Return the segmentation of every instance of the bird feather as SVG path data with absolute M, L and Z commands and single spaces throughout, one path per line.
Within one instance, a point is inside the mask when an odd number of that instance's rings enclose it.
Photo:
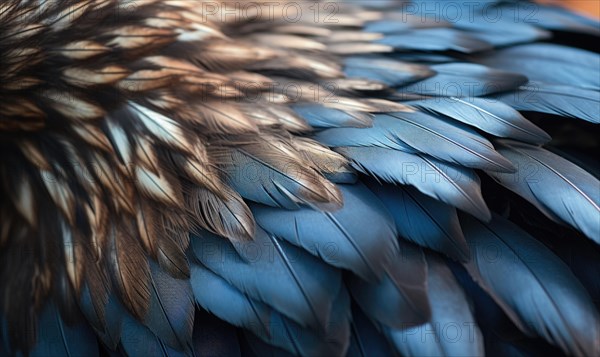
M 577 355 L 597 355 L 600 351 L 600 340 L 596 338 L 600 332 L 600 317 L 587 292 L 565 264 L 547 248 L 509 221 L 495 215 L 490 223 L 485 224 L 469 217 L 461 216 L 461 222 L 472 251 L 471 260 L 464 265 L 475 281 L 501 306 L 504 311 L 521 330 L 531 334 L 535 333 L 561 348 L 566 353 Z

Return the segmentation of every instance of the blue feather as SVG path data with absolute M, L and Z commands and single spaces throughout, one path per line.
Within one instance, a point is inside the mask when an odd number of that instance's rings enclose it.
M 405 143 L 418 151 L 448 162 L 468 167 L 509 172 L 514 171 L 512 164 L 494 150 L 493 145 L 480 135 L 470 129 L 458 123 L 445 120 L 440 117 L 434 117 L 421 112 L 398 112 L 385 115 L 399 120 L 395 122 L 387 119 L 383 125 L 394 129 L 394 133 Z
M 412 52 L 399 52 L 387 55 L 391 58 L 401 61 L 414 62 L 420 64 L 428 63 L 433 64 L 447 63 L 452 62 L 456 62 L 457 59 L 448 55 L 441 53 Z
M 273 136 L 273 140 L 251 143 L 238 146 L 234 149 L 218 153 L 221 157 L 216 158 L 224 163 L 223 168 L 227 175 L 229 183 L 243 198 L 275 207 L 283 207 L 289 209 L 297 209 L 302 202 L 326 210 L 338 208 L 342 205 L 338 200 L 338 193 L 335 185 L 324 178 L 314 169 L 306 166 L 306 161 L 289 153 L 295 149 L 288 147 L 290 143 L 284 140 L 278 140 Z
M 360 309 L 355 305 L 353 305 L 352 314 L 353 318 L 351 326 L 352 328 L 352 332 L 351 341 L 347 356 L 350 357 L 365 357 L 370 356 L 383 357 L 392 355 L 392 351 L 388 343 L 385 338 L 376 328 Z
M 193 296 L 189 281 L 173 278 L 165 272 L 154 262 L 150 260 L 150 265 L 152 277 L 151 286 L 151 298 L 148 312 L 144 320 L 144 324 L 166 344 L 172 348 L 179 350 L 189 350 L 192 339 L 192 334 L 194 319 L 194 310 Z
M 390 87 L 401 86 L 433 76 L 436 73 L 426 66 L 398 61 L 384 56 L 367 56 L 357 57 L 349 57 L 344 60 L 345 67 L 344 70 L 346 76 L 351 77 L 369 79 L 384 83 Z
M 264 302 L 295 321 L 304 327 L 308 326 L 316 330 L 324 329 L 335 297 L 341 284 L 341 276 L 339 271 L 299 248 L 279 240 L 258 228 L 253 241 L 234 243 L 235 247 L 223 238 L 206 233 L 199 237 L 193 237 L 192 241 L 193 251 L 197 258 L 209 269 L 226 280 L 230 284 L 254 299 Z
M 446 63 L 430 66 L 437 74 L 437 75 L 419 82 L 397 89 L 403 93 L 414 93 L 426 95 L 450 97 L 477 97 L 510 90 L 514 90 L 528 81 L 527 77 L 521 74 L 511 72 L 501 71 L 477 64 L 467 63 Z
M 415 187 L 424 194 L 466 211 L 484 220 L 490 219 L 490 213 L 481 195 L 480 179 L 472 170 L 454 165 L 441 162 L 425 155 L 405 153 L 405 152 L 373 147 L 366 148 L 354 147 L 343 147 L 335 149 L 340 153 L 351 160 L 353 165 L 358 171 L 375 176 L 387 182 L 411 185 Z
M 381 277 L 398 247 L 394 223 L 389 213 L 376 196 L 361 184 L 355 185 L 338 185 L 344 197 L 344 206 L 340 210 L 333 212 L 326 212 L 313 210 L 306 208 L 299 210 L 291 211 L 253 204 L 251 208 L 257 223 L 267 231 L 296 245 L 302 247 L 331 265 L 350 270 L 367 280 L 375 280 Z
M 88 325 L 83 323 L 72 326 L 67 325 L 63 320 L 58 309 L 53 304 L 48 303 L 39 317 L 38 326 L 37 342 L 31 351 L 29 355 L 33 357 L 60 356 L 99 356 L 99 346 L 93 332 Z
M 502 171 L 514 171 L 512 164 L 495 151 L 491 143 L 484 138 L 467 127 L 419 112 L 399 112 L 377 115 L 372 128 L 361 129 L 345 128 L 334 128 L 325 130 L 315 134 L 314 138 L 322 143 L 331 147 L 348 146 L 374 146 L 395 149 L 407 152 L 413 152 L 413 150 L 427 154 L 438 159 L 468 167 Z
M 452 50 L 465 53 L 472 53 L 492 49 L 492 45 L 465 32 L 449 28 L 430 28 L 428 29 L 421 29 L 411 30 L 399 33 L 386 34 L 382 39 L 375 41 L 378 43 L 390 46 L 397 50 L 439 51 L 445 51 Z
M 108 301 L 104 308 L 104 316 L 99 316 L 100 311 L 96 311 L 92 301 L 89 289 L 86 284 L 82 290 L 80 301 L 80 305 L 82 312 L 99 337 L 105 345 L 112 349 L 116 348 L 121 338 L 122 322 L 125 311 L 118 298 L 114 293 L 109 295 Z
M 581 231 L 591 239 L 600 244 L 600 181 L 584 170 L 559 156 L 541 148 L 521 143 L 508 141 L 502 141 L 502 145 L 498 150 L 519 166 L 519 171 L 513 174 L 495 173 L 488 173 L 495 179 L 506 187 L 520 195 L 534 205 L 543 213 L 555 221 L 567 223 Z
M 121 344 L 124 350 L 129 357 L 145 357 L 149 356 L 172 357 L 183 357 L 187 355 L 170 347 L 163 342 L 146 327 L 135 319 L 130 314 L 125 314 L 123 321 L 123 326 Z
M 587 292 L 565 264 L 547 248 L 515 225 L 496 215 L 488 225 L 469 217 L 461 216 L 461 221 L 465 234 L 472 250 L 472 258 L 465 266 L 473 278 L 502 308 L 517 326 L 523 331 L 530 334 L 535 333 L 550 342 L 562 348 L 565 353 L 576 355 L 600 355 L 600 315 L 596 310 Z
M 312 126 L 316 128 L 345 127 L 370 127 L 372 124 L 372 119 L 373 115 L 369 113 L 348 110 L 344 110 L 328 107 L 320 103 L 301 103 L 292 106 L 293 110 L 304 119 Z
M 401 140 L 399 136 L 400 132 L 394 127 L 399 121 L 386 115 L 377 115 L 372 127 L 359 129 L 357 128 L 337 128 L 327 129 L 316 133 L 313 138 L 321 143 L 330 147 L 353 146 L 373 146 L 401 150 L 407 152 L 414 152 L 415 150 Z
M 455 27 L 462 30 L 467 31 L 476 38 L 489 43 L 497 47 L 506 46 L 546 39 L 550 37 L 549 33 L 533 26 L 531 24 L 515 22 L 513 18 L 509 16 L 499 16 L 491 21 L 490 16 L 495 16 L 483 10 L 483 13 L 469 13 L 469 16 L 459 16 L 452 21 Z
M 551 140 L 550 136 L 541 129 L 526 119 L 517 111 L 511 107 L 499 101 L 490 99 L 480 98 L 470 98 L 467 100 L 459 98 L 451 97 L 449 98 L 435 98 L 407 103 L 408 104 L 450 117 L 454 119 L 477 128 L 481 130 L 499 137 L 511 138 L 517 140 L 539 144 L 545 143 Z
M 579 49 L 552 44 L 536 43 L 512 47 L 500 50 L 476 59 L 480 63 L 492 67 L 509 71 L 518 71 L 526 74 L 530 80 L 553 84 L 559 84 L 597 90 L 600 90 L 600 77 L 598 73 L 600 66 L 600 55 Z
M 422 194 L 412 187 L 406 186 L 396 186 L 369 181 L 368 186 L 382 201 L 394 217 L 399 235 L 423 247 L 432 249 L 445 254 L 457 260 L 467 260 L 469 255 L 469 250 L 461 229 L 456 209 Z
M 427 301 L 427 269 L 422 250 L 406 242 L 400 241 L 401 250 L 395 254 L 394 261 L 388 268 L 386 276 L 377 282 L 368 282 L 354 276 L 349 279 L 349 288 L 355 300 L 364 312 L 372 319 L 387 326 L 400 329 L 422 324 L 428 321 L 431 315 L 430 307 Z
M 371 32 L 389 34 L 400 33 L 415 29 L 436 28 L 442 27 L 443 28 L 447 28 L 451 26 L 450 23 L 440 20 L 436 21 L 433 19 L 410 13 L 393 11 L 391 19 L 385 19 L 368 22 L 364 27 L 364 32 Z
M 597 124 L 600 123 L 600 116 L 598 112 L 600 105 L 600 92 L 571 86 L 558 85 L 539 82 L 531 82 L 520 87 L 516 91 L 494 95 L 493 98 L 501 101 L 520 111 L 532 111 L 557 115 L 570 118 L 581 119 Z
M 322 355 L 336 353 L 346 350 L 349 337 L 349 326 L 350 312 L 349 299 L 344 287 L 340 286 L 340 291 L 328 319 L 328 325 L 324 333 L 319 333 L 302 327 L 270 308 L 266 305 L 251 298 L 229 284 L 224 280 L 201 265 L 192 265 L 192 282 L 197 300 L 199 304 L 222 319 L 230 323 L 247 329 L 266 342 L 295 354 L 306 355 Z
M 253 332 L 258 335 L 263 335 L 267 336 L 271 335 L 270 317 L 275 311 L 264 303 L 253 299 L 228 283 L 222 278 L 211 271 L 200 263 L 193 263 L 191 266 L 191 277 L 190 279 L 194 294 L 195 301 L 202 307 L 219 318 L 233 325 L 244 328 Z
M 452 273 L 443 260 L 432 255 L 427 255 L 427 262 L 428 268 L 427 279 L 429 300 L 432 310 L 432 317 L 429 323 L 419 326 L 401 330 L 385 328 L 396 349 L 405 356 L 482 356 L 484 352 L 483 338 L 470 308 L 466 295 L 456 281 Z

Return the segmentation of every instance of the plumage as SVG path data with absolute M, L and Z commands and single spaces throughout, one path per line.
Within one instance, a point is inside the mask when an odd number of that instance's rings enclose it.
M 192 340 L 192 333 L 194 317 L 194 307 L 192 290 L 189 281 L 180 279 L 172 279 L 169 275 L 162 271 L 158 265 L 152 263 L 151 268 L 152 277 L 151 286 L 151 298 L 148 313 L 144 320 L 144 324 L 164 343 L 170 347 L 180 351 L 184 351 L 189 350 Z
M 272 206 L 288 208 L 297 208 L 299 203 L 312 204 L 323 209 L 339 207 L 342 203 L 338 189 L 319 175 L 316 171 L 311 169 L 290 144 L 273 136 L 270 141 L 247 144 L 230 150 L 218 156 L 226 156 L 222 160 L 232 186 L 245 198 Z M 260 183 L 260 190 L 256 189 L 256 183 Z
M 497 173 L 489 173 L 496 179 L 508 188 L 518 193 L 533 204 L 543 213 L 552 219 L 561 221 L 571 225 L 585 234 L 595 242 L 600 243 L 600 198 L 598 188 L 600 184 L 599 180 L 572 163 L 544 149 L 524 144 L 509 142 L 505 142 L 500 150 L 514 162 L 521 166 L 520 175 Z M 545 189 L 549 185 L 554 188 L 551 192 L 541 189 L 542 185 Z
M 128 356 L 155 356 L 172 357 L 185 356 L 185 354 L 170 347 L 163 342 L 149 329 L 138 321 L 129 316 L 126 316 L 123 323 L 123 328 L 122 332 L 123 336 L 121 343 L 122 348 Z
M 252 210 L 257 223 L 265 230 L 293 244 L 301 247 L 331 265 L 350 270 L 366 280 L 376 280 L 381 279 L 390 261 L 398 249 L 397 242 L 397 235 L 390 215 L 383 205 L 363 185 L 340 185 L 340 189 L 343 195 L 344 207 L 336 212 L 321 212 L 305 208 L 291 211 L 258 205 L 253 205 Z M 318 231 L 313 230 L 318 227 Z
M 382 201 L 391 213 L 394 219 L 396 227 L 401 237 L 425 248 L 429 248 L 459 260 L 467 259 L 469 255 L 469 250 L 461 229 L 456 209 L 426 196 L 409 186 L 394 186 L 371 181 L 368 186 Z
M 517 90 L 493 96 L 493 100 L 499 100 L 511 106 L 515 109 L 522 111 L 531 111 L 557 115 L 572 118 L 585 120 L 597 124 L 600 122 L 600 118 L 596 109 L 600 102 L 600 95 L 598 91 L 570 86 L 531 81 L 525 85 L 519 87 Z
M 570 85 L 583 88 L 596 90 L 600 89 L 600 79 L 595 76 L 596 70 L 600 64 L 600 59 L 593 53 L 584 50 L 551 44 L 528 44 L 500 50 L 492 56 L 483 56 L 478 61 L 483 64 L 496 68 L 500 68 L 508 71 L 525 70 L 529 80 L 552 84 Z
M 97 341 L 94 335 L 88 326 L 83 325 L 79 326 L 68 326 L 65 321 L 61 318 L 59 310 L 56 306 L 50 305 L 45 307 L 39 321 L 40 326 L 39 333 L 40 333 L 39 340 L 44 342 L 37 345 L 31 352 L 31 356 L 46 356 L 53 355 L 76 356 L 90 354 L 95 356 L 99 356 Z
M 385 275 L 378 281 L 366 281 L 358 277 L 352 277 L 348 283 L 350 291 L 356 302 L 369 318 L 388 327 L 402 329 L 423 324 L 431 318 L 431 309 L 427 299 L 427 267 L 422 250 L 405 242 L 401 242 L 400 247 L 394 257 L 393 263 L 390 263 Z
M 341 283 L 339 271 L 295 247 L 280 240 L 258 228 L 252 242 L 242 242 L 232 245 L 222 238 L 208 236 L 204 233 L 203 238 L 197 237 L 191 240 L 195 256 L 208 268 L 223 277 L 231 284 L 250 296 L 274 307 L 304 327 L 310 327 L 317 330 L 326 328 L 328 315 Z M 320 274 L 311 274 L 318 269 Z
M 386 329 L 386 333 L 399 351 L 408 356 L 446 356 L 483 355 L 483 339 L 470 308 L 467 298 L 443 260 L 438 257 L 432 255 L 427 257 L 427 280 L 429 301 L 431 305 L 432 315 L 429 323 L 419 326 L 406 329 Z
M 429 78 L 407 86 L 400 89 L 400 93 L 415 93 L 425 95 L 447 97 L 476 97 L 515 89 L 527 83 L 527 77 L 521 74 L 513 72 L 503 71 L 477 64 L 457 62 L 455 63 L 447 63 L 432 65 L 431 69 L 436 72 L 435 76 Z
M 519 328 L 529 334 L 535 333 L 561 348 L 566 353 L 577 355 L 596 355 L 600 346 L 597 337 L 599 328 L 598 315 L 588 294 L 565 264 L 540 243 L 511 223 L 496 215 L 489 224 L 484 224 L 468 217 L 462 219 L 465 234 L 472 247 L 472 258 L 465 266 L 473 278 L 502 308 Z
M 517 111 L 511 107 L 499 101 L 474 98 L 463 99 L 454 97 L 439 99 L 435 98 L 411 102 L 410 104 L 429 111 L 447 116 L 451 118 L 474 127 L 495 136 L 514 139 L 535 144 L 542 144 L 551 140 L 551 137 L 541 129 L 526 119 Z
M 439 161 L 425 155 L 406 153 L 402 151 L 371 147 L 366 148 L 352 147 L 343 147 L 336 150 L 352 160 L 357 170 L 367 174 L 371 174 L 386 182 L 411 185 L 427 195 L 466 211 L 484 220 L 489 219 L 489 211 L 481 195 L 480 178 L 471 170 Z
M 598 351 L 600 285 L 597 274 L 599 223 L 598 170 L 596 161 L 599 94 L 598 21 L 552 6 L 523 1 L 440 2 L 436 0 L 378 0 L 283 2 L 70 0 L 58 1 L 7 0 L 0 7 L 0 355 L 105 355 L 109 356 L 298 355 L 314 356 L 427 355 L 595 355 Z
M 486 50 L 493 47 L 488 43 L 480 40 L 466 33 L 457 30 L 444 28 L 445 29 L 433 28 L 428 29 L 419 29 L 389 34 L 376 42 L 391 46 L 397 50 L 402 50 L 439 51 L 452 50 L 465 53 L 469 53 Z
M 348 77 L 357 78 L 366 78 L 384 83 L 389 86 L 400 86 L 427 78 L 432 76 L 436 73 L 425 66 L 397 61 L 381 56 L 366 56 L 364 57 L 350 57 L 345 60 L 345 65 L 344 72 Z
M 412 152 L 411 151 L 415 150 L 421 153 L 428 154 L 438 159 L 468 167 L 505 171 L 512 171 L 513 167 L 508 161 L 495 152 L 492 145 L 487 140 L 476 133 L 440 118 L 410 110 L 405 112 L 398 112 L 375 115 L 373 127 L 364 129 L 346 128 L 334 128 L 321 131 L 315 135 L 315 139 L 323 142 L 332 147 L 347 146 L 374 146 Z

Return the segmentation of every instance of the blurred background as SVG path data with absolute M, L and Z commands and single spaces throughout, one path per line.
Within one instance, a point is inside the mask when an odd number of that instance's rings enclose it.
M 572 10 L 588 16 L 593 18 L 600 19 L 600 0 L 541 0 L 540 3 L 551 4 L 566 7 Z

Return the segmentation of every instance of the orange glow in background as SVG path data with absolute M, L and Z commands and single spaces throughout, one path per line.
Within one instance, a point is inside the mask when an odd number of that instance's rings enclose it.
M 600 0 L 562 0 L 564 1 L 556 0 L 540 0 L 539 3 L 550 4 L 565 7 L 571 10 L 593 18 L 600 19 Z

